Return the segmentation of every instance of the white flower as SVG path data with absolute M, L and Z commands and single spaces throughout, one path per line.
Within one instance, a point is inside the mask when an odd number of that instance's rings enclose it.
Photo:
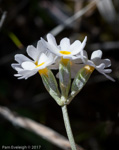
M 101 50 L 97 50 L 93 52 L 91 56 L 91 58 L 89 61 L 88 56 L 86 51 L 82 51 L 81 54 L 83 63 L 87 65 L 91 66 L 97 70 L 99 72 L 105 76 L 112 81 L 115 81 L 113 78 L 106 74 L 113 72 L 112 71 L 111 69 L 106 69 L 111 66 L 111 62 L 110 59 L 101 59 L 102 57 L 102 51 Z
M 78 40 L 77 39 L 74 43 L 70 44 L 70 40 L 68 38 L 64 38 L 60 41 L 60 45 L 57 45 L 55 38 L 52 34 L 48 34 L 47 37 L 47 41 L 45 41 L 42 37 L 41 40 L 46 47 L 48 49 L 54 54 L 60 57 L 63 57 L 65 59 L 77 59 L 76 55 L 80 55 L 78 54 L 82 51 L 86 44 L 87 38 L 86 36 L 82 43 Z
M 45 73 L 46 69 L 44 69 L 54 63 L 56 57 L 52 54 L 48 52 L 47 51 L 47 50 L 43 45 L 40 39 L 37 44 L 37 48 L 36 48 L 33 46 L 32 45 L 27 47 L 27 51 L 28 55 L 33 59 L 31 59 L 22 54 L 16 54 L 15 56 L 15 60 L 19 63 L 12 64 L 12 67 L 19 73 L 14 75 L 17 77 L 20 77 L 17 79 L 21 79 L 25 78 L 26 79 L 30 77 L 31 76 L 32 76 L 38 72 L 41 73 Z

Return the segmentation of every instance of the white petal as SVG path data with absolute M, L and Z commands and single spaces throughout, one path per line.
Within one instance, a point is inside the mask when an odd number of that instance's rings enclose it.
M 24 62 L 20 65 L 24 68 L 23 69 L 27 70 L 31 70 L 35 69 L 36 65 L 34 63 L 30 62 Z
M 52 65 L 54 62 L 54 60 L 49 59 L 46 63 L 47 66 Z
M 24 69 L 20 67 L 22 66 L 18 64 L 11 64 L 12 68 L 16 70 L 17 71 L 22 71 Z
M 46 46 L 45 48 L 41 40 L 40 39 L 37 43 L 37 49 L 39 54 L 43 53 L 41 52 L 45 53 L 47 51 Z
M 63 55 L 61 56 L 65 59 L 72 59 L 70 60 L 76 59 L 76 57 L 72 55 Z
M 29 70 L 24 70 L 22 71 L 18 72 L 20 73 L 13 75 L 20 78 L 17 79 L 21 79 L 25 78 L 25 77 L 29 72 Z
M 22 76 L 26 75 L 32 70 L 21 70 L 23 71 L 19 71 L 18 74 L 20 74 Z
M 20 67 L 21 65 L 16 63 L 12 63 L 14 64 L 11 64 L 11 66 L 14 70 L 15 68 L 16 67 Z
M 51 60 L 57 61 L 56 60 L 58 57 L 55 55 L 49 52 L 47 53 L 45 53 L 47 57 Z
M 95 68 L 96 67 L 94 63 L 90 60 L 86 59 L 88 58 L 83 58 L 82 60 L 85 65 L 93 66 Z
M 80 47 L 81 43 L 79 40 L 76 40 L 75 42 L 70 45 L 69 51 L 74 52 L 76 48 L 77 49 Z
M 59 65 L 60 59 L 59 57 L 57 58 L 56 58 L 55 62 L 51 65 L 47 67 L 50 69 L 54 69 L 55 70 L 59 69 Z
M 18 79 L 25 79 L 25 77 L 21 76 L 23 77 L 19 77 Z
M 85 65 L 86 64 L 88 60 L 88 56 L 86 51 L 85 50 L 81 50 L 81 51 L 80 55 L 75 55 L 82 59 L 82 61 Z
M 48 33 L 50 34 L 47 34 L 47 40 L 49 44 L 57 46 L 57 44 L 55 38 L 52 34 Z
M 42 64 L 41 66 L 37 67 L 36 69 L 40 70 L 49 66 L 54 63 L 54 59 L 51 59 L 51 57 L 48 57 L 43 53 L 40 58 L 38 63 L 39 65 Z M 41 63 L 45 63 L 43 64 Z
M 18 74 L 14 74 L 15 77 L 20 77 L 22 75 Z
M 42 53 L 38 61 L 38 64 L 40 64 L 44 62 L 47 62 L 48 58 L 44 53 Z
M 24 70 L 22 68 L 18 67 L 14 68 L 17 70 L 15 71 L 19 71 L 17 72 Z
M 21 77 L 17 78 L 20 79 L 26 79 L 31 76 L 32 76 L 38 72 L 36 70 L 28 71 L 30 70 L 25 70 L 18 73 L 21 74 Z
M 60 42 L 60 46 L 62 51 L 69 51 L 70 41 L 68 38 L 63 38 Z
M 105 68 L 105 64 L 103 63 L 97 66 L 96 67 L 97 70 L 101 71 Z
M 100 66 L 98 65 L 102 64 L 102 59 L 100 58 L 96 58 L 92 59 L 92 60 L 96 66 Z M 103 62 L 103 64 L 104 64 L 104 63 Z
M 101 50 L 97 50 L 93 52 L 91 56 L 91 60 L 97 58 L 101 58 L 102 56 L 102 51 Z
M 86 36 L 85 38 L 81 44 L 79 45 L 78 43 L 74 50 L 72 50 L 72 54 L 75 55 L 81 52 L 84 48 L 86 44 L 87 38 Z
M 56 55 L 60 56 L 62 55 L 58 52 L 60 51 L 57 46 L 53 45 L 52 45 L 47 42 L 42 38 L 41 39 L 42 42 L 48 50 L 51 50 L 49 51 Z
M 37 61 L 37 58 L 39 54 L 37 49 L 33 46 L 32 45 L 27 47 L 27 52 L 30 57 L 35 61 Z
M 28 73 L 28 74 L 24 76 L 25 78 L 26 79 L 36 74 L 38 72 L 34 70 Z
M 80 54 L 76 55 L 77 56 L 80 58 L 83 58 L 88 59 L 88 55 L 86 51 L 84 50 L 82 50 Z
M 105 64 L 105 67 L 110 67 L 111 66 L 111 62 L 110 59 L 103 59 L 102 62 L 103 63 Z
M 94 64 L 98 66 L 99 65 L 102 63 L 105 64 L 105 67 L 110 67 L 111 65 L 111 61 L 108 59 L 95 58 L 91 60 L 95 63 Z
M 103 72 L 106 73 L 111 73 L 112 71 L 112 69 L 104 69 Z
M 82 50 L 83 54 L 83 56 L 87 58 L 88 60 L 88 55 L 86 51 L 84 50 Z
M 51 65 L 55 63 L 55 59 L 51 59 L 49 56 L 48 58 L 44 65 L 45 67 L 49 67 Z
M 25 61 L 31 61 L 29 58 L 22 54 L 16 54 L 15 56 L 15 60 L 20 64 Z

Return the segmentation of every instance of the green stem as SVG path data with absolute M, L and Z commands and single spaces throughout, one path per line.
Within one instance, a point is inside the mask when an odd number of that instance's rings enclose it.
M 72 150 L 76 150 L 76 147 L 73 135 L 71 128 L 69 119 L 67 110 L 67 106 L 65 104 L 63 107 L 62 105 L 62 110 L 64 122 L 67 134 L 69 141 L 71 145 Z

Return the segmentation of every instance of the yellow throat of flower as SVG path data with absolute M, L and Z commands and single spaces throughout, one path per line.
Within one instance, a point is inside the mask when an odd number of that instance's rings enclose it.
M 68 55 L 72 53 L 68 51 L 60 51 L 61 54 Z
M 48 76 L 48 69 L 46 68 L 39 70 L 39 74 L 42 75 Z
M 38 65 L 38 64 L 37 60 L 35 63 L 36 67 L 35 68 L 42 66 L 45 62 L 42 63 Z
M 47 76 L 48 74 L 48 70 L 49 69 L 46 68 L 42 69 L 38 71 L 41 76 L 42 74 Z M 35 63 L 36 67 L 34 68 L 37 68 L 43 65 L 44 64 L 46 63 L 44 62 L 38 65 L 38 64 L 37 60 Z
M 65 65 L 67 65 L 70 60 L 71 59 L 64 59 L 62 56 L 61 58 L 61 62 Z

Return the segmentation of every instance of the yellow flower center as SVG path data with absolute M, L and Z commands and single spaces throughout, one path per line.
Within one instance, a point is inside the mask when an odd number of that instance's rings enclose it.
M 42 74 L 48 76 L 48 69 L 46 68 L 42 69 L 41 69 L 38 71 L 41 76 Z M 37 60 L 35 63 L 36 67 L 35 68 L 42 66 L 45 62 L 42 63 L 38 65 L 38 64 Z
M 38 64 L 37 60 L 35 63 L 36 67 L 35 68 L 42 66 L 45 62 L 42 63 L 38 65 Z
M 87 65 L 84 67 L 87 71 L 92 72 L 93 72 L 95 68 L 91 66 Z
M 67 51 L 60 51 L 61 55 L 62 54 L 68 55 L 72 53 L 68 51 Z

